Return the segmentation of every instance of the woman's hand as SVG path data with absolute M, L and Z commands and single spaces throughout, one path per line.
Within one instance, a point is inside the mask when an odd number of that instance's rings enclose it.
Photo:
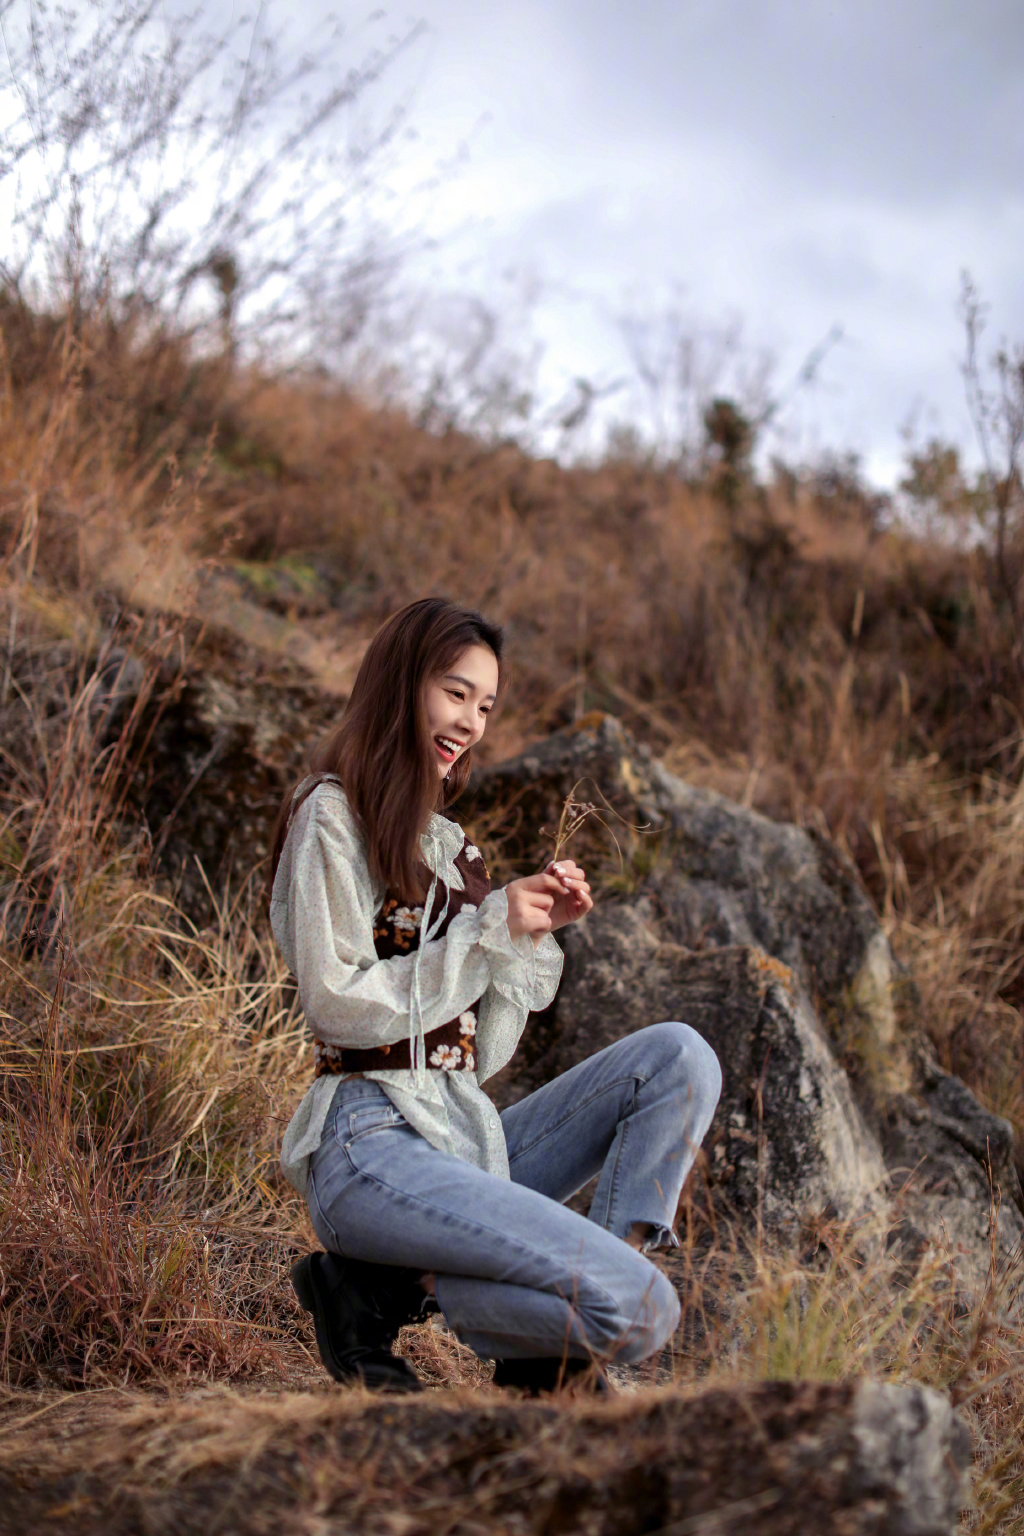
M 593 906 L 589 885 L 586 881 L 584 871 L 571 860 L 565 859 L 552 864 L 542 873 L 514 881 L 505 888 L 508 902 L 508 928 L 513 940 L 528 932 L 536 945 L 544 935 L 584 916 Z
M 555 875 L 561 883 L 564 893 L 552 904 L 551 915 L 551 932 L 584 917 L 593 909 L 593 901 L 583 868 L 570 859 L 564 858 L 547 866 L 545 873 Z

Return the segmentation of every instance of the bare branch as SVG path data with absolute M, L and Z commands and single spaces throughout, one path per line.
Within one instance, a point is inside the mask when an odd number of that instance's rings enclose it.
M 198 13 L 171 15 L 158 0 L 123 0 L 79 13 L 52 7 L 50 0 L 30 0 L 22 9 L 0 4 L 0 189 L 14 209 L 0 253 L 0 281 L 53 307 L 70 302 L 101 306 L 114 317 L 148 315 L 157 323 L 173 319 L 195 335 L 222 339 L 226 317 L 239 339 L 265 348 L 287 332 L 293 354 L 302 339 L 294 332 L 297 308 L 313 277 L 337 273 L 336 291 L 348 266 L 369 261 L 369 236 L 378 243 L 382 268 L 392 269 L 388 242 L 409 245 L 406 231 L 385 235 L 374 210 L 385 159 L 406 120 L 408 104 L 401 101 L 382 112 L 373 131 L 358 137 L 346 123 L 424 32 L 420 23 L 344 65 L 331 37 L 288 57 L 282 36 L 263 29 L 268 5 L 216 35 L 202 31 Z M 229 260 L 233 270 L 230 314 L 226 316 L 223 283 Z M 209 292 L 195 287 L 208 277 Z

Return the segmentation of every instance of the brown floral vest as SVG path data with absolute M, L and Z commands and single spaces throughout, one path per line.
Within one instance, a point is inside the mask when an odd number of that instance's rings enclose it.
M 450 889 L 439 879 L 428 925 L 432 939 L 444 936 L 452 919 L 466 906 L 478 907 L 491 890 L 490 879 L 480 851 L 466 839 L 454 863 L 465 885 L 462 891 Z M 425 1034 L 426 1064 L 430 1070 L 448 1071 L 475 1070 L 479 999 L 453 1020 Z M 370 1049 L 356 1049 L 330 1044 L 314 1038 L 315 1076 L 371 1071 L 410 1069 L 412 1060 L 410 1039 Z M 422 906 L 409 907 L 387 893 L 374 922 L 373 933 L 375 952 L 381 960 L 413 952 L 419 948 L 423 914 Z M 435 933 L 430 927 L 439 918 L 447 900 L 447 914 Z

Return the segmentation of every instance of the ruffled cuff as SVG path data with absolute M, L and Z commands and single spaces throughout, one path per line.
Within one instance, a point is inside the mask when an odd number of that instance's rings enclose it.
M 513 940 L 508 928 L 508 904 L 505 889 L 497 889 L 488 894 L 478 909 L 480 928 L 480 947 L 486 956 L 494 989 L 509 1001 L 529 1009 L 537 972 L 537 951 L 528 933 Z
M 547 933 L 533 951 L 534 977 L 529 1003 L 531 1011 L 538 1012 L 548 1007 L 555 997 L 561 976 L 564 959 L 563 953 L 553 934 Z M 532 942 L 527 938 L 532 948 Z
M 480 935 L 479 944 L 486 955 L 494 989 L 510 1002 L 531 1011 L 538 1011 L 548 1006 L 555 996 L 562 969 L 563 955 L 552 935 L 546 934 L 536 946 L 528 933 L 513 939 L 509 933 L 507 895 L 503 888 L 488 894 L 479 908 Z

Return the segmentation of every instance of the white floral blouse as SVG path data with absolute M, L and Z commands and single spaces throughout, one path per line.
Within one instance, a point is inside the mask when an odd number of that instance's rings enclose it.
M 535 947 L 527 934 L 514 941 L 508 933 L 506 892 L 494 889 L 476 908 L 469 905 L 452 918 L 443 937 L 425 941 L 418 950 L 381 959 L 375 952 L 374 922 L 386 895 L 371 879 L 358 826 L 339 783 L 319 784 L 294 814 L 275 879 L 270 906 L 273 933 L 296 980 L 308 1027 L 321 1045 L 368 1049 L 406 1040 L 411 1036 L 415 972 L 420 1035 L 465 1014 L 475 1025 L 475 1070 L 437 1070 L 457 1063 L 431 1062 L 435 1070 L 378 1070 L 362 1074 L 379 1084 L 409 1124 L 431 1144 L 507 1179 L 507 1153 L 498 1113 L 479 1084 L 500 1070 L 514 1054 L 530 1011 L 548 1007 L 555 994 L 562 969 L 562 953 L 550 934 Z M 281 1166 L 290 1183 L 305 1196 L 309 1159 L 319 1143 L 339 1076 L 317 1076 L 289 1122 L 282 1145 Z M 435 814 L 422 840 L 423 858 L 437 879 L 456 892 L 466 889 L 455 863 L 465 836 L 455 823 Z

